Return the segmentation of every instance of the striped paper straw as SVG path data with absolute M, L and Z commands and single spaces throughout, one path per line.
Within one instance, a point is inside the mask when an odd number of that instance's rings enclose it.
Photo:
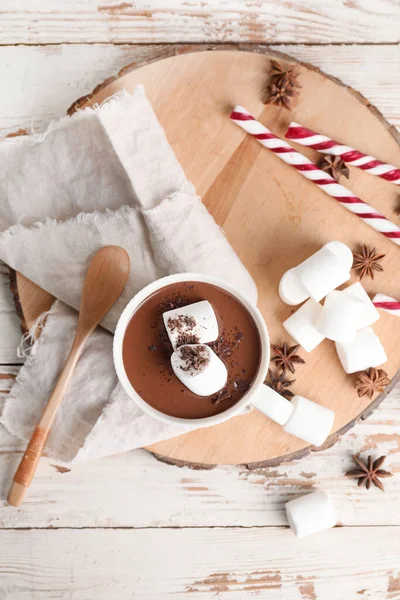
M 383 294 L 379 293 L 374 296 L 373 300 L 373 304 L 374 304 L 376 308 L 381 309 L 387 312 L 396 316 L 400 317 L 400 302 L 393 298 Z
M 242 106 L 236 106 L 230 116 L 231 120 L 257 139 L 261 144 L 276 154 L 285 162 L 291 165 L 305 177 L 311 180 L 321 189 L 339 202 L 348 210 L 359 216 L 363 221 L 398 245 L 400 245 L 400 227 L 390 221 L 383 215 L 354 195 L 346 188 L 338 183 L 329 175 L 321 170 L 305 156 L 293 149 L 290 145 L 273 134 L 263 125 L 257 121 Z
M 370 174 L 380 177 L 397 185 L 400 185 L 400 169 L 392 165 L 387 164 L 368 155 L 362 153 L 355 149 L 331 139 L 324 135 L 319 134 L 295 122 L 291 122 L 287 131 L 285 137 L 290 140 L 311 148 L 323 153 L 341 157 L 344 162 L 348 164 L 359 168 Z

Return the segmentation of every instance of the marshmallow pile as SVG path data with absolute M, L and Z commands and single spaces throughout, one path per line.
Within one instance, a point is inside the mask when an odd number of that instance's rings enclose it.
M 167 334 L 174 350 L 171 359 L 171 366 L 176 377 L 192 392 L 200 396 L 208 396 L 218 392 L 225 386 L 228 374 L 226 367 L 221 360 L 207 344 L 216 340 L 219 335 L 218 322 L 212 305 L 207 301 L 201 301 L 179 308 L 168 311 L 163 314 L 163 319 Z
M 282 324 L 290 335 L 305 351 L 310 352 L 326 338 L 334 341 L 339 359 L 346 373 L 353 373 L 382 365 L 387 359 L 385 351 L 377 335 L 371 327 L 379 318 L 379 314 L 362 285 L 358 282 L 341 291 L 335 289 L 349 280 L 353 257 L 351 249 L 342 242 L 334 241 L 326 244 L 318 251 L 296 267 L 289 270 L 282 276 L 279 287 L 280 298 L 287 304 L 294 305 L 307 301 Z M 323 307 L 319 302 L 325 297 Z

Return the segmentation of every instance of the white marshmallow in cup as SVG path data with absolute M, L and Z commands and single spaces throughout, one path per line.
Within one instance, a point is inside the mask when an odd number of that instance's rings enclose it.
M 336 348 L 339 359 L 346 373 L 349 374 L 365 370 L 372 367 L 378 367 L 387 361 L 387 356 L 378 336 L 371 327 L 358 331 L 352 341 L 345 343 L 336 342 Z
M 171 365 L 174 373 L 183 384 L 192 392 L 200 396 L 208 396 L 218 392 L 223 388 L 227 380 L 227 370 L 225 365 L 209 346 L 202 344 L 189 344 L 180 346 L 171 356 Z M 190 368 L 184 356 L 185 349 L 189 349 L 189 351 L 200 352 L 202 357 L 206 359 L 206 363 L 204 368 L 198 369 Z
M 174 349 L 177 347 L 180 334 L 189 334 L 197 336 L 197 343 L 205 344 L 217 340 L 219 333 L 218 322 L 213 308 L 209 301 L 200 301 L 195 303 L 179 308 L 168 311 L 163 314 L 163 320 L 170 341 Z M 195 324 L 194 328 L 182 322 L 179 330 L 173 326 L 173 321 L 185 317 L 193 320 Z
M 296 537 L 300 538 L 308 536 L 334 527 L 337 522 L 337 518 L 333 502 L 326 492 L 322 491 L 316 491 L 311 493 L 287 502 L 285 508 L 289 524 Z
M 306 352 L 310 352 L 326 338 L 316 329 L 316 323 L 322 311 L 322 306 L 311 298 L 306 302 L 292 315 L 284 321 L 283 326 L 289 334 Z
M 284 431 L 317 447 L 321 446 L 327 439 L 332 429 L 335 415 L 334 411 L 318 404 L 306 398 L 297 395 L 291 400 L 294 410 L 286 423 L 283 427 Z
M 334 290 L 326 297 L 324 305 L 320 315 L 317 320 L 316 327 L 319 332 L 326 337 L 334 341 L 345 342 L 351 341 L 360 327 L 362 316 L 363 318 L 364 304 L 360 298 L 338 290 Z

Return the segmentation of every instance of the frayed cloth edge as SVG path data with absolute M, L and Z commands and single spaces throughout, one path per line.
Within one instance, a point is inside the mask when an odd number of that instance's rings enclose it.
M 134 88 L 133 93 L 130 93 L 125 89 L 117 91 L 113 95 L 106 99 L 101 103 L 79 109 L 72 115 L 67 115 L 55 120 L 51 121 L 44 132 L 36 133 L 32 130 L 31 134 L 5 138 L 0 142 L 9 145 L 21 145 L 26 144 L 33 145 L 42 143 L 46 139 L 47 135 L 59 129 L 64 128 L 67 123 L 78 121 L 90 114 L 97 114 L 114 110 L 121 105 L 122 102 L 134 99 L 140 99 L 145 98 L 144 86 L 140 84 Z

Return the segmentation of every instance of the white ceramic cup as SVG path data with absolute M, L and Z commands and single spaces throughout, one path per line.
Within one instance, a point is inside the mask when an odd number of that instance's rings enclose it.
M 230 284 L 219 278 L 195 273 L 185 273 L 168 276 L 151 283 L 136 294 L 126 307 L 121 315 L 117 325 L 114 338 L 113 351 L 115 368 L 120 382 L 128 395 L 145 413 L 163 422 L 171 424 L 178 424 L 184 426 L 212 426 L 225 421 L 232 417 L 237 415 L 251 404 L 263 412 L 263 396 L 268 396 L 272 390 L 263 384 L 267 374 L 270 357 L 270 345 L 268 333 L 264 320 L 260 312 L 253 302 L 243 293 Z M 192 282 L 194 281 L 207 283 L 226 291 L 242 303 L 252 317 L 260 335 L 261 347 L 261 356 L 257 374 L 250 388 L 236 404 L 219 414 L 203 418 L 193 419 L 187 419 L 170 416 L 158 411 L 141 398 L 129 381 L 124 367 L 122 354 L 124 337 L 128 325 L 138 307 L 151 295 L 157 291 L 171 284 L 182 282 Z

